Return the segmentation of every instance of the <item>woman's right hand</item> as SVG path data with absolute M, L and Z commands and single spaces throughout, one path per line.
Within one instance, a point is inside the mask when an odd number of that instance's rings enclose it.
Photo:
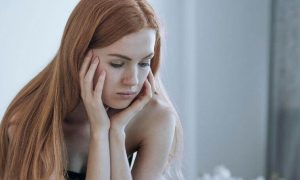
M 110 121 L 102 101 L 102 92 L 104 84 L 106 73 L 104 69 L 100 74 L 94 89 L 93 81 L 97 67 L 100 62 L 99 56 L 93 57 L 93 51 L 90 49 L 85 58 L 80 70 L 79 77 L 80 75 L 80 80 L 81 96 L 87 113 L 90 124 L 92 134 L 96 134 L 98 132 L 102 130 L 109 130 L 110 126 Z

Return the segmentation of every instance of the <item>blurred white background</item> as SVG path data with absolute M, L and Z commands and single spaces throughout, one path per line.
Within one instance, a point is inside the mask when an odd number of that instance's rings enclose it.
M 189 0 L 185 1 L 175 0 L 149 0 L 158 13 L 165 32 L 162 72 L 165 85 L 181 117 L 184 130 L 185 149 L 184 162 L 184 174 L 188 180 L 194 180 L 203 173 L 212 171 L 215 166 L 223 164 L 236 176 L 243 177 L 247 179 L 254 178 L 265 173 L 266 158 L 268 82 L 270 19 L 270 0 L 229 0 L 225 1 L 211 0 Z M 8 1 L 0 0 L 0 90 L 0 117 L 2 117 L 9 103 L 19 90 L 49 62 L 58 49 L 65 24 L 69 15 L 78 1 L 73 0 L 63 1 L 12 0 Z

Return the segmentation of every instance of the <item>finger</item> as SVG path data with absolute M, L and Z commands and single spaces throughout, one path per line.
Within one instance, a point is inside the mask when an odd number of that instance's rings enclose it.
M 81 96 L 84 97 L 86 96 L 86 91 L 84 87 L 84 77 L 85 75 L 91 60 L 93 55 L 92 50 L 89 50 L 87 54 L 84 59 L 83 63 L 80 69 L 79 76 L 79 80 L 80 86 Z
M 86 89 L 88 92 L 92 92 L 93 90 L 93 78 L 95 74 L 95 72 L 97 68 L 99 61 L 98 57 L 95 57 L 92 61 L 90 66 L 87 72 L 85 77 L 84 78 L 84 85 Z
M 144 99 L 144 97 L 146 101 L 150 100 L 152 97 L 152 93 L 153 93 L 151 84 L 150 84 L 149 80 L 146 80 L 144 84 L 145 87 L 144 92 L 142 96 L 140 98 Z
M 155 81 L 154 75 L 153 74 L 151 69 L 148 75 L 148 78 L 152 88 L 152 90 L 156 95 L 157 93 L 157 91 Z
M 148 103 L 152 96 L 152 92 L 150 83 L 147 79 L 144 84 L 145 86 L 144 92 L 125 110 L 122 113 L 124 116 L 129 118 L 130 119 L 134 116 L 141 110 L 142 110 L 144 106 Z
M 147 104 L 151 98 L 151 86 L 148 80 L 146 80 L 144 84 L 145 89 L 144 90 L 143 94 L 139 97 L 127 108 L 121 112 L 116 115 L 115 118 L 122 117 L 123 117 L 124 121 L 123 124 L 128 124 L 128 123 L 138 112 L 142 110 L 146 103 Z
M 102 98 L 102 94 L 105 80 L 106 76 L 106 72 L 103 70 L 102 70 L 98 79 L 95 89 L 95 95 L 97 99 L 101 99 Z
M 84 61 L 81 67 L 79 74 L 80 74 L 80 78 L 83 79 L 85 76 L 89 65 L 92 58 L 93 52 L 92 54 L 92 50 L 89 50 L 87 54 L 84 59 Z

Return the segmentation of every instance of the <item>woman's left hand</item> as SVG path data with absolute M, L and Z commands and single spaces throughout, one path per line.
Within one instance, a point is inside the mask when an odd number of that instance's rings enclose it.
M 141 93 L 139 94 L 131 104 L 131 105 L 124 110 L 114 115 L 110 118 L 111 124 L 110 128 L 111 128 L 119 130 L 124 130 L 126 126 L 130 121 L 138 112 L 142 110 L 145 105 L 149 102 L 152 97 L 154 92 L 155 92 L 154 82 L 154 78 L 152 73 L 150 69 L 150 72 L 148 76 L 148 77 L 144 83 L 144 86 Z

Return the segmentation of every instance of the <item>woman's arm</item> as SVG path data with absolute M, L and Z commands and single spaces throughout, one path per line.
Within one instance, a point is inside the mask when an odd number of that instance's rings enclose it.
M 106 75 L 105 70 L 101 72 L 99 76 L 94 89 L 93 81 L 95 74 L 95 72 L 99 62 L 99 57 L 93 57 L 93 53 L 91 49 L 85 58 L 80 71 L 80 79 L 81 95 L 88 117 L 90 124 L 90 136 L 89 153 L 88 158 L 86 180 L 110 180 L 110 163 L 109 140 L 109 135 L 110 121 L 108 117 L 102 101 L 101 99 L 102 95 L 102 91 Z
M 110 119 L 110 124 L 109 137 L 111 165 L 111 180 L 131 180 L 132 178 L 128 161 L 127 156 L 125 145 L 125 128 L 132 119 L 149 101 L 152 97 L 152 88 L 151 84 L 149 80 L 152 73 L 149 73 L 148 79 L 144 83 L 144 88 L 138 96 L 131 105 L 124 110 L 114 115 Z
M 88 160 L 87 169 L 86 180 L 109 180 L 110 178 L 110 162 L 109 141 L 109 130 L 107 129 L 97 130 L 99 131 L 95 134 L 91 134 L 90 142 L 89 147 Z
M 125 134 L 124 130 L 110 128 L 109 135 L 110 146 L 111 166 L 111 180 L 121 180 L 119 179 L 126 180 L 132 180 L 132 178 L 128 161 L 127 156 L 125 145 Z
M 147 117 L 140 128 L 137 133 L 141 136 L 142 139 L 132 171 L 130 171 L 125 148 L 125 134 L 123 130 L 115 128 L 116 129 L 110 128 L 110 144 L 111 166 L 111 179 L 114 180 L 124 179 L 125 180 L 129 179 L 144 180 L 164 180 L 164 173 L 170 153 L 174 137 L 176 122 L 176 116 L 171 110 L 160 108 L 160 110 L 155 111 L 155 114 L 151 113 L 151 117 L 147 116 Z
M 144 123 L 146 123 L 145 127 L 148 127 L 143 131 L 143 135 L 141 145 L 138 151 L 137 156 L 132 169 L 132 175 L 133 179 L 142 180 L 164 180 L 164 171 L 166 167 L 171 150 L 174 139 L 175 128 L 176 124 L 176 115 L 168 110 L 163 110 L 159 112 L 158 111 L 155 117 L 149 119 Z

